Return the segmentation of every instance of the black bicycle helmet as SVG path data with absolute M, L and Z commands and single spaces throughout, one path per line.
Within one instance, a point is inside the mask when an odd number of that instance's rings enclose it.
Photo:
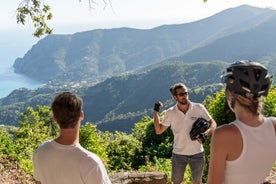
M 249 60 L 242 60 L 233 63 L 227 68 L 226 72 L 222 75 L 221 80 L 222 83 L 226 84 L 226 88 L 236 93 L 248 98 L 255 98 L 255 99 L 261 96 L 267 96 L 271 82 L 270 80 L 270 76 L 268 73 L 267 69 L 261 64 L 257 62 L 253 62 Z

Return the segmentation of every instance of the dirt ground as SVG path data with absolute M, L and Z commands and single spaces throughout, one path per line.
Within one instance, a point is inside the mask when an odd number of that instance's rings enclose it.
M 10 158 L 0 158 L 0 184 L 35 184 L 35 183 L 31 175 L 27 174 L 19 168 L 17 163 L 14 159 Z M 270 184 L 276 184 L 276 163 L 267 178 L 267 182 L 268 180 Z

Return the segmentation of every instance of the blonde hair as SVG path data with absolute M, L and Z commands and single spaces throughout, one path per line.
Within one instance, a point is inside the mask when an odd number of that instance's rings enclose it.
M 227 90 L 227 95 L 229 95 L 229 99 L 231 100 L 231 108 L 234 108 L 235 103 L 238 102 L 242 107 L 246 109 L 250 112 L 258 115 L 262 114 L 263 108 L 263 99 L 262 97 L 256 98 L 248 98 L 238 94 L 236 94 L 233 92 L 229 90 Z

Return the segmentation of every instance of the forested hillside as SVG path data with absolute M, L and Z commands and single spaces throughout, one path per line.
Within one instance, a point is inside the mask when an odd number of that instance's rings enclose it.
M 176 25 L 165 25 L 146 30 L 128 28 L 102 29 L 81 32 L 70 35 L 51 35 L 42 39 L 29 50 L 22 58 L 18 58 L 14 64 L 15 71 L 44 82 L 44 85 L 35 90 L 23 89 L 17 89 L 5 98 L 0 99 L 0 124 L 17 126 L 20 119 L 20 113 L 30 106 L 35 107 L 39 105 L 50 105 L 54 95 L 62 91 L 73 91 L 80 95 L 84 100 L 85 121 L 97 124 L 100 130 L 121 131 L 130 132 L 136 122 L 145 115 L 151 115 L 154 102 L 159 100 L 163 102 L 166 108 L 173 103 L 168 90 L 173 83 L 181 81 L 189 87 L 191 101 L 202 102 L 207 95 L 212 95 L 222 88 L 219 84 L 221 73 L 230 62 L 240 59 L 247 59 L 256 60 L 267 66 L 272 74 L 276 74 L 274 37 L 274 32 L 276 24 L 275 10 L 264 8 L 258 8 L 244 5 L 226 10 L 207 18 L 194 22 Z
M 232 61 L 238 59 L 260 59 L 263 57 L 272 55 L 274 51 L 270 44 L 264 45 L 267 41 L 273 41 L 273 27 L 276 23 L 273 17 L 275 10 L 253 7 L 244 5 L 226 10 L 207 18 L 198 21 L 176 25 L 165 25 L 150 29 L 134 29 L 130 28 L 100 29 L 83 32 L 79 32 L 71 35 L 51 35 L 44 38 L 36 44 L 21 58 L 17 58 L 14 64 L 15 71 L 45 83 L 50 82 L 57 85 L 73 82 L 80 82 L 94 84 L 114 75 L 139 69 L 149 65 L 155 64 L 174 56 L 181 56 L 178 60 L 183 62 L 220 60 L 225 61 Z M 200 53 L 191 53 L 191 51 L 199 49 Z
M 152 112 L 153 104 L 157 101 L 161 101 L 165 104 L 164 108 L 166 108 L 173 104 L 174 102 L 169 92 L 169 88 L 172 84 L 180 81 L 186 84 L 190 89 L 190 99 L 196 102 L 202 102 L 207 95 L 212 95 L 223 87 L 218 84 L 220 81 L 220 76 L 227 63 L 221 62 L 211 62 L 207 63 L 197 63 L 193 64 L 173 63 L 165 64 L 139 74 L 124 75 L 108 79 L 104 82 L 87 89 L 84 94 L 84 101 L 89 102 L 90 103 L 84 103 L 84 109 L 89 110 L 86 116 L 87 120 L 92 120 L 92 122 L 97 122 L 100 130 L 112 130 L 117 129 L 129 132 L 134 124 L 136 122 L 145 115 L 152 116 Z
M 97 124 L 99 129 L 113 131 L 117 130 L 126 132 L 130 132 L 136 122 L 146 115 L 152 115 L 152 109 L 153 105 L 156 101 L 160 101 L 164 102 L 165 108 L 174 103 L 169 92 L 169 88 L 172 84 L 180 81 L 185 83 L 190 89 L 190 99 L 196 102 L 202 102 L 207 95 L 212 95 L 223 87 L 218 84 L 220 81 L 220 76 L 227 63 L 223 62 L 210 62 L 187 64 L 180 62 L 162 64 L 146 68 L 142 71 L 112 77 L 96 85 L 89 87 L 66 87 L 64 86 L 58 87 L 47 85 L 34 90 L 22 89 L 16 90 L 8 96 L 0 100 L 0 121 L 4 124 L 17 126 L 20 118 L 20 113 L 30 106 L 34 108 L 38 105 L 50 105 L 53 98 L 59 92 L 68 90 L 73 91 L 83 97 L 84 102 L 85 122 L 88 121 Z
M 189 62 L 195 62 L 215 60 L 231 61 L 236 60 L 240 60 L 245 58 L 259 61 L 267 59 L 268 56 L 274 56 L 273 60 L 275 57 L 276 49 L 274 40 L 276 39 L 276 35 L 273 33 L 276 29 L 276 12 L 270 14 L 265 14 L 258 18 L 263 21 L 256 21 L 255 17 L 251 22 L 255 21 L 250 28 L 243 25 L 235 25 L 238 30 L 242 28 L 242 31 L 222 37 L 213 41 L 213 42 L 206 45 L 204 47 L 196 48 L 188 52 L 183 55 L 176 58 L 172 58 L 172 60 L 177 60 Z

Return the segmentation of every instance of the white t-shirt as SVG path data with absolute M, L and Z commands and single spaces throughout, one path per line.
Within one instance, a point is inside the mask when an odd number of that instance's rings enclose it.
M 102 162 L 98 156 L 94 154 L 83 148 L 80 144 L 72 145 L 62 145 L 53 140 L 42 143 L 41 145 L 34 153 L 33 158 L 34 172 L 34 176 L 35 180 L 39 181 L 43 184 L 111 184 L 110 180 L 107 174 L 107 172 Z
M 164 118 L 161 124 L 165 126 L 171 126 L 174 136 L 173 153 L 183 155 L 193 155 L 204 151 L 203 146 L 196 140 L 191 140 L 189 133 L 192 128 L 194 122 L 200 117 L 206 119 L 208 122 L 211 118 L 211 117 L 206 109 L 202 104 L 190 102 L 189 108 L 185 114 L 181 111 L 178 109 L 177 105 L 176 105 L 172 107 L 167 110 Z
M 239 119 L 231 123 L 238 127 L 242 137 L 243 143 L 243 149 L 240 156 L 236 160 L 232 161 L 226 161 L 226 166 L 225 170 L 224 183 L 227 184 L 245 184 L 243 183 L 258 184 L 263 183 L 265 178 L 269 173 L 272 167 L 276 160 L 276 139 L 275 134 L 274 127 L 271 121 L 267 118 L 265 118 L 263 123 L 257 127 L 252 127 L 240 122 Z

